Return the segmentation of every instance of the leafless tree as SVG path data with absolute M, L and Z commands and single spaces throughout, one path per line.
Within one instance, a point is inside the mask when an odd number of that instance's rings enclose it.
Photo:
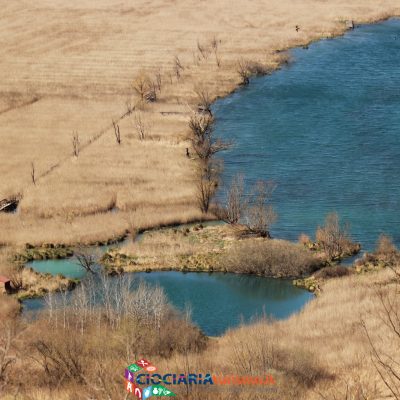
M 242 80 L 241 83 L 243 85 L 248 85 L 250 81 L 249 80 L 251 73 L 249 69 L 249 63 L 246 61 L 242 59 L 238 61 L 237 67 L 237 71 Z
M 79 156 L 80 148 L 80 141 L 79 136 L 77 132 L 73 132 L 72 139 L 73 154 L 76 158 L 77 157 Z
M 211 109 L 212 99 L 209 92 L 206 88 L 202 87 L 198 87 L 195 89 L 195 93 L 197 97 L 198 109 L 201 112 L 206 112 L 210 114 L 211 114 Z
M 226 201 L 225 205 L 218 207 L 218 217 L 222 220 L 228 223 L 233 225 L 238 224 L 243 216 L 245 211 L 247 207 L 247 201 L 244 190 L 244 179 L 243 175 L 239 174 L 233 178 L 230 186 L 226 193 Z
M 214 137 L 214 131 L 213 127 L 214 121 L 213 117 L 209 114 L 197 113 L 193 113 L 189 121 L 189 127 L 192 134 L 190 138 L 192 146 L 198 157 L 202 160 L 208 160 L 218 152 L 229 149 L 232 145 L 232 143 L 223 141 Z
M 209 209 L 219 183 L 220 176 L 221 170 L 221 166 L 218 162 L 210 160 L 205 161 L 207 162 L 202 162 L 197 172 L 197 202 L 200 209 L 203 213 L 207 213 Z
M 121 144 L 121 135 L 119 126 L 113 119 L 112 123 L 113 125 L 115 138 L 117 143 L 120 144 Z
M 214 36 L 211 42 L 211 46 L 213 50 L 215 57 L 216 63 L 218 67 L 219 68 L 221 64 L 220 58 L 218 52 L 218 51 L 220 40 L 216 40 L 218 39 Z
M 31 163 L 31 170 L 30 175 L 31 173 L 31 178 L 33 185 L 36 185 L 35 167 L 34 163 L 32 161 Z
M 179 80 L 181 76 L 181 72 L 185 69 L 184 68 L 178 56 L 175 56 L 174 61 L 174 72 L 178 80 Z
M 141 72 L 135 79 L 133 83 L 133 88 L 140 98 L 141 102 L 145 101 L 145 97 L 147 93 L 149 88 L 150 80 L 148 76 L 145 73 Z
M 319 243 L 329 259 L 340 258 L 343 253 L 347 248 L 350 242 L 349 226 L 347 223 L 341 224 L 338 214 L 334 212 L 327 215 L 326 217 L 324 226 L 318 228 L 316 234 L 316 239 L 318 243 Z
M 134 125 L 138 135 L 139 139 L 140 140 L 144 140 L 147 138 L 149 129 L 149 124 L 148 122 L 144 117 L 141 111 L 137 111 L 135 114 L 134 119 Z
M 254 186 L 248 200 L 248 205 L 243 220 L 248 232 L 264 237 L 270 238 L 270 226 L 277 220 L 277 216 L 271 204 L 272 194 L 276 186 L 271 182 L 259 181 Z
M 95 273 L 94 268 L 98 261 L 98 255 L 90 248 L 81 246 L 74 251 L 74 254 L 76 258 L 78 265 L 79 265 L 85 270 L 93 274 Z
M 133 90 L 137 93 L 139 97 L 141 102 L 153 102 L 157 100 L 157 95 L 154 82 L 152 82 L 148 75 L 143 72 L 140 72 L 133 82 Z
M 200 44 L 199 39 L 197 42 L 197 48 L 203 59 L 207 59 L 208 56 L 206 48 L 204 46 Z
M 161 71 L 162 70 L 158 69 L 155 75 L 157 87 L 158 90 L 161 94 L 162 84 L 162 76 Z

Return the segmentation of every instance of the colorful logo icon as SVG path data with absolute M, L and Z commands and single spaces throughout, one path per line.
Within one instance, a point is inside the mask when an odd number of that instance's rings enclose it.
M 128 366 L 125 370 L 125 389 L 139 399 L 147 399 L 153 396 L 175 396 L 177 395 L 162 385 L 159 384 L 146 387 L 145 389 L 142 389 L 136 385 L 137 381 L 135 381 L 135 374 L 139 371 L 144 370 L 148 372 L 153 372 L 158 369 L 148 361 L 149 360 L 141 359 Z

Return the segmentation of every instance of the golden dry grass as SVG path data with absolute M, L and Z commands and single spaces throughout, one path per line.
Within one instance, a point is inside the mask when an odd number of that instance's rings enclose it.
M 379 296 L 393 295 L 400 287 L 395 282 L 393 272 L 387 269 L 378 272 L 334 279 L 326 283 L 320 296 L 309 303 L 303 311 L 287 320 L 272 322 L 262 321 L 230 331 L 220 338 L 212 338 L 204 352 L 174 353 L 166 358 L 153 354 L 150 358 L 160 371 L 209 373 L 220 375 L 261 375 L 272 374 L 276 381 L 277 393 L 264 391 L 252 392 L 249 387 L 239 387 L 233 398 L 245 400 L 264 400 L 271 399 L 293 400 L 342 399 L 351 400 L 392 398 L 383 384 L 372 363 L 371 348 L 361 322 L 364 320 L 375 346 L 398 361 L 400 357 L 400 349 L 391 329 L 384 323 L 385 319 Z M 193 400 L 206 399 L 232 399 L 233 388 L 229 386 L 217 393 L 209 387 L 179 385 L 170 388 L 181 397 Z M 120 383 L 118 371 L 113 375 L 114 368 L 123 367 L 128 360 L 112 352 L 108 349 L 101 353 L 103 368 L 111 382 L 119 389 Z M 83 385 L 74 385 L 71 389 L 66 385 L 62 385 L 56 398 L 75 398 L 89 389 Z M 38 381 L 29 389 L 33 399 L 46 398 L 48 389 L 43 383 Z M 106 398 L 101 393 L 98 398 Z
M 272 368 L 272 372 L 276 378 L 279 396 L 270 398 L 319 400 L 324 399 L 376 399 L 391 398 L 372 362 L 371 347 L 361 323 L 365 321 L 368 330 L 374 344 L 378 350 L 390 355 L 395 360 L 400 361 L 400 352 L 398 339 L 394 339 L 393 330 L 385 324 L 385 314 L 380 301 L 380 294 L 392 296 L 400 289 L 395 283 L 394 274 L 391 270 L 387 269 L 379 272 L 329 280 L 325 285 L 322 294 L 307 305 L 303 311 L 286 320 L 269 323 L 265 321 L 235 329 L 220 338 L 204 353 L 198 358 L 194 357 L 189 361 L 203 370 L 208 369 L 225 374 L 264 374 Z M 253 396 L 244 390 L 242 399 L 269 399 L 266 393 Z M 367 397 L 362 397 L 358 391 L 361 386 Z M 179 365 L 184 361 L 178 357 L 175 364 Z M 229 393 L 218 398 L 229 398 Z M 346 398 L 346 387 L 350 389 Z M 285 355 L 284 362 L 279 361 Z M 171 366 L 170 359 L 167 366 Z
M 195 89 L 204 87 L 213 98 L 228 94 L 241 81 L 235 67 L 241 58 L 276 67 L 280 57 L 275 51 L 344 32 L 346 19 L 368 22 L 400 14 L 398 0 L 333 0 L 329 2 L 314 0 L 260 0 L 232 3 L 227 0 L 200 2 L 192 0 L 176 1 L 153 0 L 136 2 L 108 0 L 35 1 L 17 0 L 2 4 L 0 40 L 3 56 L 0 63 L 0 135 L 2 145 L 0 149 L 0 199 L 17 194 L 23 194 L 19 215 L 0 215 L 0 243 L 15 243 L 52 241 L 75 242 L 82 240 L 100 239 L 118 235 L 130 228 L 130 219 L 139 227 L 192 220 L 199 217 L 194 196 L 195 187 L 193 180 L 194 161 L 185 157 L 187 122 L 190 110 L 196 103 Z M 134 79 L 142 70 L 152 78 L 160 69 L 163 83 L 158 103 L 146 106 L 141 112 L 149 133 L 144 141 L 138 140 L 134 114 L 120 121 L 122 144 L 117 146 L 110 122 L 126 113 L 126 100 L 134 104 L 138 100 L 131 85 Z M 72 134 L 77 131 L 83 148 L 78 158 L 72 156 Z M 179 80 L 174 73 L 174 59 L 177 55 L 183 67 Z M 31 162 L 35 165 L 37 185 L 32 184 L 30 176 Z M 217 53 L 211 48 L 214 37 L 217 44 Z M 109 211 L 115 206 L 122 211 L 116 213 Z M 301 29 L 297 33 L 294 25 L 299 25 Z

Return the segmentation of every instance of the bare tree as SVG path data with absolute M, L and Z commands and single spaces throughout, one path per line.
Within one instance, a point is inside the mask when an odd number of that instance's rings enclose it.
M 179 80 L 181 76 L 181 72 L 185 69 L 184 68 L 178 56 L 175 56 L 174 61 L 174 72 L 178 80 Z
M 209 92 L 206 88 L 202 87 L 198 87 L 195 89 L 195 93 L 197 97 L 198 109 L 201 112 L 206 112 L 210 114 L 211 114 L 211 109 L 212 99 Z
M 31 178 L 33 185 L 36 185 L 35 166 L 33 162 L 31 162 Z
M 349 226 L 347 223 L 341 224 L 338 214 L 334 212 L 327 215 L 326 217 L 324 226 L 318 228 L 316 234 L 316 240 L 321 246 L 327 256 L 330 260 L 341 257 L 343 253 L 348 247 L 351 242 L 350 237 L 349 230 Z
M 238 61 L 237 67 L 237 71 L 242 80 L 241 83 L 243 85 L 248 85 L 250 81 L 249 80 L 251 73 L 249 69 L 249 63 L 246 61 L 242 59 Z
M 277 220 L 277 216 L 270 203 L 275 186 L 273 183 L 269 182 L 260 181 L 255 184 L 249 197 L 244 218 L 244 224 L 249 232 L 260 236 L 270 238 L 270 226 Z
M 199 39 L 197 42 L 197 48 L 203 59 L 207 59 L 208 56 L 206 48 L 204 46 L 200 44 Z
M 114 134 L 116 139 L 116 141 L 120 146 L 121 142 L 121 135 L 119 125 L 113 120 L 112 122 L 114 130 Z
M 133 88 L 140 98 L 141 101 L 143 102 L 148 91 L 150 83 L 150 79 L 149 78 L 145 73 L 141 72 L 140 72 L 138 76 L 135 79 L 133 83 Z
M 197 174 L 197 202 L 200 209 L 204 213 L 208 212 L 213 198 L 219 183 L 221 168 L 220 164 L 218 162 L 207 160 L 207 162 L 203 162 L 198 169 Z
M 98 261 L 98 256 L 91 248 L 83 247 L 78 247 L 74 252 L 78 265 L 79 265 L 85 270 L 93 274 L 95 273 L 94 268 Z
M 162 70 L 158 69 L 155 75 L 157 87 L 158 90 L 161 94 L 162 84 L 162 76 L 161 71 Z
M 79 136 L 77 132 L 73 132 L 72 139 L 73 154 L 76 158 L 77 157 L 79 156 L 80 148 L 80 141 Z
M 221 64 L 220 58 L 218 52 L 218 51 L 220 40 L 216 40 L 218 39 L 214 36 L 211 42 L 211 46 L 213 50 L 215 57 L 216 63 L 218 67 L 219 68 Z
M 232 143 L 223 141 L 214 137 L 214 131 L 213 127 L 214 121 L 213 117 L 209 114 L 205 114 L 193 113 L 189 121 L 189 127 L 192 134 L 190 139 L 193 149 L 201 160 L 208 160 L 218 152 L 229 149 L 232 145 Z
M 134 120 L 134 126 L 137 132 L 139 139 L 140 140 L 144 140 L 147 138 L 149 129 L 149 124 L 147 120 L 143 116 L 142 112 L 138 111 L 135 113 Z
M 244 191 L 244 179 L 243 175 L 239 174 L 233 178 L 230 186 L 226 193 L 226 202 L 224 206 L 218 206 L 218 217 L 222 220 L 228 223 L 233 225 L 238 224 L 243 216 L 245 210 L 247 206 L 247 200 Z

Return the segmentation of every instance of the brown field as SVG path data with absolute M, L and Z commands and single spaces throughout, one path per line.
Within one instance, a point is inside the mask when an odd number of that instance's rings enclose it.
M 3 55 L 0 64 L 0 141 L 0 200 L 15 195 L 22 195 L 19 213 L 14 215 L 0 214 L 0 243 L 13 244 L 51 242 L 71 242 L 102 240 L 120 234 L 128 229 L 201 219 L 196 205 L 193 173 L 196 162 L 185 157 L 188 116 L 197 103 L 195 89 L 204 88 L 212 97 L 228 95 L 238 84 L 237 64 L 240 58 L 276 68 L 283 55 L 274 53 L 318 39 L 344 33 L 346 18 L 362 22 L 374 21 L 400 14 L 398 0 L 338 0 L 326 1 L 260 0 L 232 3 L 226 0 L 210 1 L 183 1 L 139 0 L 133 3 L 125 0 L 69 1 L 39 0 L 35 2 L 17 0 L 3 3 L 0 18 L 0 43 Z M 119 122 L 123 143 L 117 145 L 111 123 L 127 113 L 127 103 L 136 104 L 139 98 L 133 89 L 133 81 L 142 71 L 153 79 L 159 70 L 162 78 L 162 87 L 156 103 L 148 104 Z M 78 158 L 72 155 L 72 132 L 78 132 L 81 149 Z M 139 140 L 134 121 L 142 119 L 146 134 L 145 140 Z M 183 68 L 179 80 L 174 71 L 174 57 L 178 57 Z M 31 181 L 31 162 L 35 167 L 36 186 Z

